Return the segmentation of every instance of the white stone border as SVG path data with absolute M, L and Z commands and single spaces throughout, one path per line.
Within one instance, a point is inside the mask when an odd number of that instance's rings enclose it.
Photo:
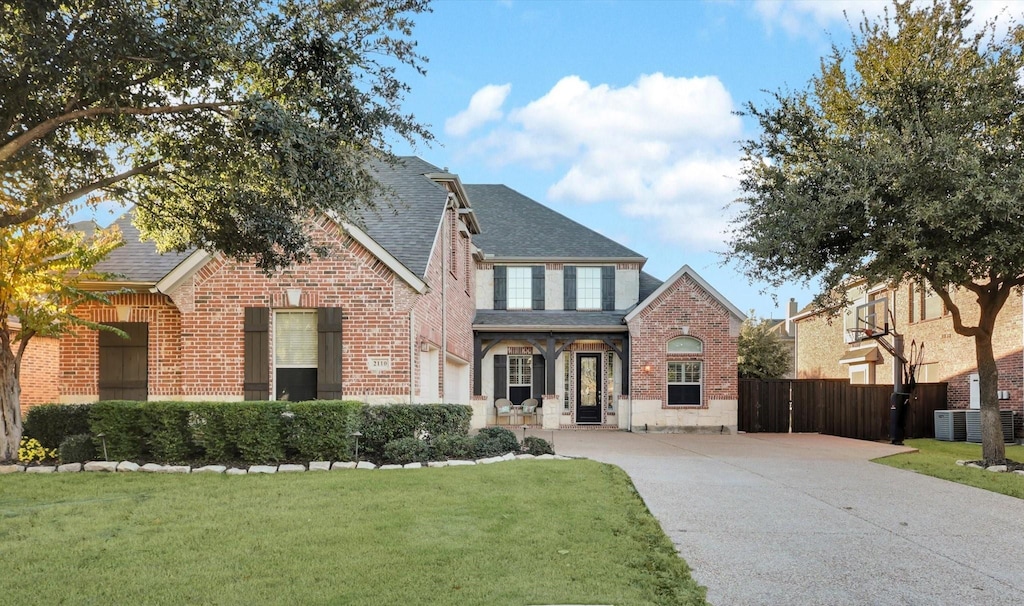
M 379 466 L 367 461 L 315 461 L 308 464 L 252 465 L 246 468 L 229 467 L 222 465 L 209 465 L 193 468 L 182 465 L 164 465 L 149 463 L 142 465 L 129 461 L 92 461 L 85 463 L 72 463 L 56 466 L 28 466 L 20 464 L 0 465 L 0 474 L 22 473 L 122 472 L 197 474 L 203 473 L 235 475 L 287 473 L 313 471 L 332 471 L 353 469 L 374 470 L 414 469 L 482 465 L 515 460 L 571 460 L 577 457 L 546 454 L 537 456 L 526 454 L 515 454 L 511 452 L 504 455 L 473 460 L 456 460 L 434 461 L 424 464 L 417 462 L 404 465 L 388 464 Z

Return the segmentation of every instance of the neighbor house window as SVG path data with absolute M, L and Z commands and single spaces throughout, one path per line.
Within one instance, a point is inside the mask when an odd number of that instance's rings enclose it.
M 602 272 L 600 267 L 578 267 L 576 271 L 576 308 L 579 310 L 602 310 Z
M 510 355 L 508 358 L 508 385 L 509 399 L 515 404 L 519 404 L 525 400 L 532 397 L 532 367 L 533 357 L 530 355 Z
M 684 336 L 670 340 L 667 345 L 667 352 L 669 359 L 667 366 L 667 403 L 671 406 L 700 406 L 702 402 L 702 381 L 703 361 L 694 358 L 703 354 L 703 343 L 698 339 L 692 337 Z
M 316 311 L 280 311 L 275 313 L 274 336 L 275 390 L 276 400 L 302 401 L 317 399 L 317 371 L 318 367 L 317 340 L 318 336 Z
M 914 283 L 910 285 L 910 298 L 908 306 L 910 323 L 942 317 L 946 312 L 944 305 L 941 299 L 931 288 L 919 283 Z
M 532 305 L 532 267 L 507 267 L 507 309 L 520 310 L 531 309 Z
M 698 361 L 675 362 L 671 361 L 668 364 L 668 404 L 674 406 L 697 406 L 701 405 L 702 362 Z

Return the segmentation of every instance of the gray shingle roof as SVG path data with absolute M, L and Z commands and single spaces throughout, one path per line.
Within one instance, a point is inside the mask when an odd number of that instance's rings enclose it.
M 375 167 L 379 181 L 387 188 L 387 192 L 378 196 L 376 209 L 364 212 L 355 222 L 372 238 L 415 274 L 424 279 L 429 257 L 447 197 L 447 191 L 424 174 L 443 171 L 435 166 L 415 157 L 401 157 L 395 167 L 381 163 Z M 183 253 L 159 254 L 153 242 L 140 240 L 139 232 L 131 222 L 133 212 L 129 211 L 116 220 L 126 244 L 113 252 L 95 268 L 100 271 L 118 274 L 125 280 L 133 282 L 155 283 L 164 277 L 196 249 L 191 249 Z
M 377 199 L 377 209 L 363 214 L 361 224 L 365 232 L 420 278 L 425 278 L 427 266 L 437 230 L 442 219 L 448 190 L 425 176 L 429 173 L 439 173 L 445 171 L 416 157 L 399 157 L 399 163 L 394 166 L 381 164 L 376 167 L 377 178 L 389 191 Z
M 644 259 L 641 255 L 504 185 L 464 185 L 472 206 L 480 221 L 482 233 L 474 237 L 474 242 L 486 254 L 501 258 L 538 258 L 561 259 L 624 258 Z
M 643 271 L 641 271 L 639 275 L 639 301 L 643 301 L 655 291 L 663 284 L 663 281 Z
M 537 311 L 478 310 L 474 319 L 474 327 L 498 329 L 512 327 L 541 327 L 553 329 L 559 328 L 566 329 L 589 327 L 605 327 L 622 329 L 626 328 L 623 321 L 625 313 L 620 312 Z
M 170 272 L 192 253 L 194 249 L 181 253 L 172 252 L 164 254 L 157 253 L 154 242 L 140 240 L 139 230 L 131 223 L 133 213 L 129 209 L 114 223 L 119 227 L 125 244 L 111 253 L 108 257 L 95 266 L 95 270 L 119 275 L 124 280 L 132 282 L 156 283 Z

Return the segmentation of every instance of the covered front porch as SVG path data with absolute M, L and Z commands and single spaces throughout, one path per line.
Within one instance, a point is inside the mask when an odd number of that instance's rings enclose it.
M 620 410 L 629 393 L 629 336 L 622 324 L 614 326 L 602 326 L 593 331 L 541 330 L 503 330 L 499 327 L 476 325 L 474 333 L 474 401 L 483 404 L 487 426 L 532 427 L 549 429 L 570 428 L 620 428 Z

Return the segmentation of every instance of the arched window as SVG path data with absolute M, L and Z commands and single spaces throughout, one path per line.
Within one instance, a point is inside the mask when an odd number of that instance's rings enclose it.
M 702 402 L 702 391 L 703 361 L 699 357 L 703 352 L 703 345 L 701 341 L 692 337 L 685 336 L 675 338 L 669 341 L 667 347 L 668 360 L 667 365 L 667 405 L 672 406 L 700 406 Z
M 701 354 L 703 350 L 702 342 L 696 338 L 683 336 L 675 338 L 669 341 L 667 350 L 669 354 Z

